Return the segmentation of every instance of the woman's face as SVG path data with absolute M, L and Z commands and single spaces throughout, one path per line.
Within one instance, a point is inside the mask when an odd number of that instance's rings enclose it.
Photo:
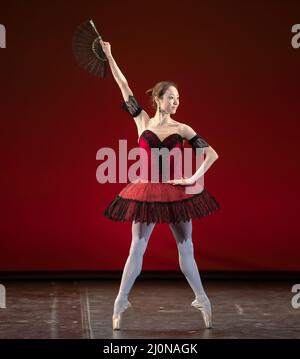
M 162 98 L 159 99 L 161 110 L 165 111 L 167 113 L 172 114 L 176 113 L 176 111 L 179 105 L 179 94 L 175 86 L 170 86 L 166 91 Z

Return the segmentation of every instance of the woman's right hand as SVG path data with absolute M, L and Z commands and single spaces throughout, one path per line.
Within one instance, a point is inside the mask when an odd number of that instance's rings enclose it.
M 111 46 L 109 42 L 105 42 L 102 40 L 100 40 L 100 43 L 102 47 L 103 51 L 108 58 L 111 54 Z

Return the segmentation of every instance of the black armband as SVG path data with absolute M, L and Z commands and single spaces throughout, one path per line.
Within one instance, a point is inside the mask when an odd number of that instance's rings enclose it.
M 195 152 L 196 152 L 196 149 L 199 148 L 209 147 L 209 144 L 202 138 L 196 134 L 196 135 L 189 140 L 188 141 L 189 143 L 192 147 Z
M 121 108 L 127 112 L 133 117 L 137 117 L 142 111 L 143 110 L 139 104 L 138 103 L 134 96 L 130 95 L 128 101 L 124 101 L 121 105 Z

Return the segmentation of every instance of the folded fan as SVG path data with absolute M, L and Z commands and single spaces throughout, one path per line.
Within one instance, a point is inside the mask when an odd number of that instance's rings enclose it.
M 101 37 L 94 24 L 92 20 L 89 20 L 81 24 L 74 33 L 72 45 L 73 53 L 79 65 L 87 71 L 94 75 L 99 76 L 103 78 L 107 76 L 107 57 L 103 51 L 100 43 Z

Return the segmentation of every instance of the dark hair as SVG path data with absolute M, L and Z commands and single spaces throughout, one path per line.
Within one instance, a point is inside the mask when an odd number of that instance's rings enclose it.
M 151 97 L 151 103 L 154 108 L 158 107 L 154 99 L 156 95 L 158 98 L 162 98 L 165 93 L 170 86 L 173 86 L 177 88 L 177 84 L 171 81 L 163 81 L 156 83 L 156 85 L 152 88 L 148 89 L 145 93 L 150 95 Z

